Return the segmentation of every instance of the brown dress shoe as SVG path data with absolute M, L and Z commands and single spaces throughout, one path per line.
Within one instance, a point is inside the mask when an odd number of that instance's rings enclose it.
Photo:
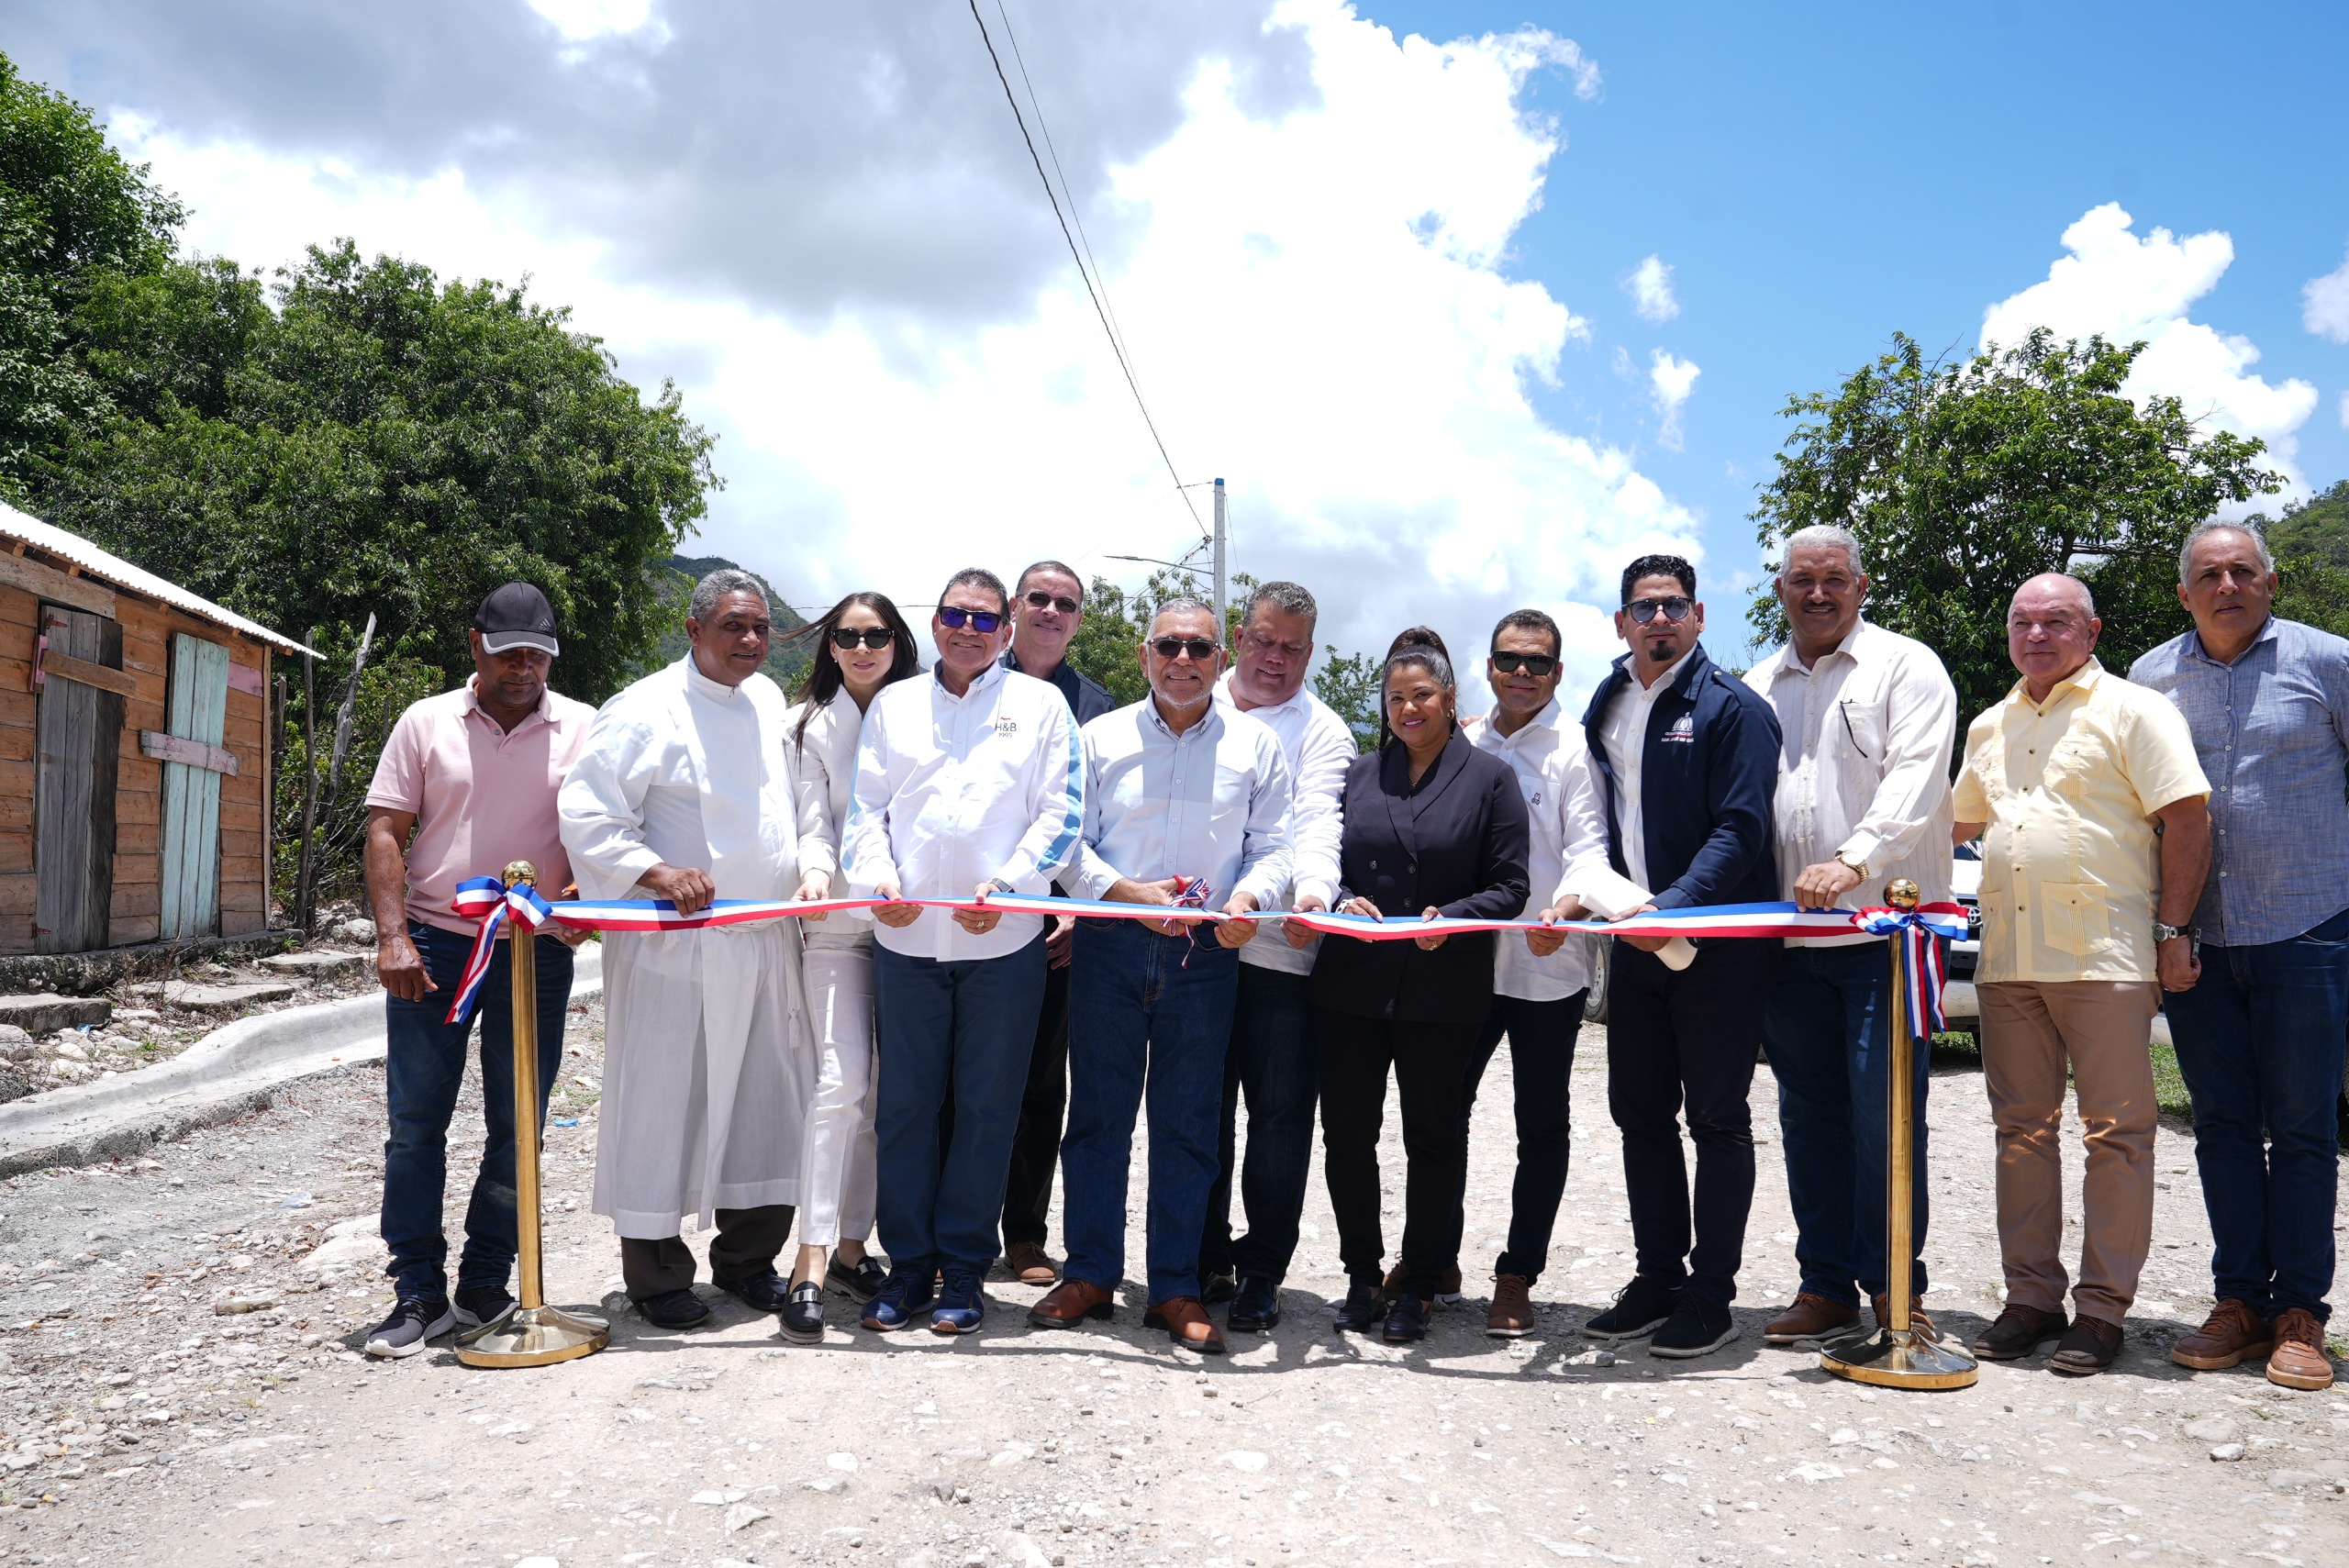
M 1152 1306 L 1146 1312 L 1142 1322 L 1146 1328 L 1166 1330 L 1174 1345 L 1207 1354 L 1221 1354 L 1227 1349 L 1224 1338 L 1197 1296 L 1176 1296 Z
M 2174 1362 L 2196 1370 L 2220 1370 L 2232 1367 L 2246 1360 L 2266 1356 L 2275 1345 L 2275 1330 L 2244 1302 L 2237 1298 L 2220 1299 L 2199 1329 L 2178 1341 L 2171 1352 Z
M 1462 1271 L 1455 1265 L 1447 1271 L 1438 1282 L 1434 1294 L 1435 1303 L 1442 1305 L 1457 1305 L 1462 1299 L 1464 1280 Z M 1382 1286 L 1382 1298 L 1389 1304 L 1400 1298 L 1404 1293 L 1407 1277 L 1405 1265 L 1399 1261 L 1386 1274 Z
M 1857 1309 L 1810 1293 L 1798 1293 L 1791 1307 L 1764 1326 L 1765 1343 L 1783 1345 L 1823 1339 L 1857 1325 L 1860 1319 Z
M 1926 1340 L 1938 1342 L 1938 1331 L 1932 1320 L 1920 1306 L 1912 1301 L 1909 1311 L 1909 1325 L 1912 1334 Z M 1872 1296 L 1872 1309 L 1876 1322 L 1880 1328 L 1889 1329 L 1890 1302 L 1888 1294 Z
M 2294 1307 L 2280 1313 L 2274 1325 L 2275 1344 L 2266 1367 L 2267 1380 L 2281 1386 L 2310 1391 L 2327 1388 L 2333 1383 L 2333 1369 L 2325 1347 L 2324 1328 L 2308 1309 Z
M 1060 1269 L 1040 1243 L 1014 1240 L 1006 1249 L 1006 1265 L 1017 1283 L 1031 1285 L 1049 1285 L 1060 1278 Z
M 1535 1313 L 1530 1299 L 1530 1281 L 1518 1273 L 1495 1274 L 1495 1287 L 1487 1315 L 1486 1332 L 1492 1338 L 1521 1338 L 1531 1331 L 1535 1323 Z
M 1990 1328 L 1973 1342 L 1972 1350 L 1982 1360 L 2003 1361 L 2021 1359 L 2035 1351 L 2045 1340 L 2062 1336 L 2067 1329 L 2066 1317 L 2061 1309 L 2051 1311 L 2009 1303 Z
M 2051 1370 L 2077 1376 L 2093 1375 L 2110 1367 L 2119 1355 L 2124 1337 L 2121 1325 L 2082 1314 L 2076 1318 L 2071 1329 L 2065 1334 L 2049 1362 Z
M 1030 1322 L 1037 1327 L 1047 1329 L 1072 1329 L 1086 1319 L 1107 1320 L 1113 1317 L 1115 1306 L 1114 1293 L 1085 1281 L 1069 1278 L 1041 1298 L 1029 1312 Z

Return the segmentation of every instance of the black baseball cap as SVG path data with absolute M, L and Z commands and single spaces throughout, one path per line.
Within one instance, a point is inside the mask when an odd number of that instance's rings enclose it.
M 494 654 L 518 648 L 536 649 L 554 657 L 561 654 L 553 614 L 547 598 L 535 585 L 516 581 L 496 588 L 483 600 L 474 617 L 474 628 L 482 635 L 484 651 Z

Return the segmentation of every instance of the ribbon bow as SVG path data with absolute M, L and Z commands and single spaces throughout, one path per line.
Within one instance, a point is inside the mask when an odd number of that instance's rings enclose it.
M 1903 944 L 1906 1013 L 1912 1040 L 1924 1043 L 1946 1026 L 1942 997 L 1946 980 L 1943 946 L 1930 939 L 1937 936 L 1954 940 L 1965 938 L 1969 925 L 1964 906 L 1948 903 L 1923 904 L 1909 911 L 1876 906 L 1862 909 L 1854 918 L 1860 929 L 1898 940 Z
M 532 934 L 553 918 L 552 907 L 527 883 L 509 885 L 497 876 L 484 876 L 462 880 L 451 905 L 453 913 L 481 921 L 473 948 L 468 956 L 445 1021 L 454 1025 L 466 1019 L 490 969 L 499 928 L 509 916 L 522 931 Z

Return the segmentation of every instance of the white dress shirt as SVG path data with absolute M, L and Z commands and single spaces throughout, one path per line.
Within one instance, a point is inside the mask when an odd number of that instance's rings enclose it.
M 1685 653 L 1643 689 L 1635 673 L 1627 673 L 1627 685 L 1611 703 L 1601 728 L 1601 738 L 1614 779 L 1623 854 L 1629 880 L 1653 894 L 1645 861 L 1642 795 L 1642 773 L 1645 740 L 1654 704 L 1671 687 L 1689 654 Z M 1639 655 L 1634 651 L 1631 670 L 1636 671 Z
M 852 895 L 868 895 L 891 884 L 907 898 L 966 898 L 990 880 L 1023 894 L 1041 895 L 1073 861 L 1084 825 L 1084 762 L 1076 727 L 1062 693 L 1044 682 L 990 664 L 958 698 L 932 673 L 884 687 L 866 712 L 858 746 L 852 806 L 843 832 L 842 862 Z M 944 910 L 928 909 L 905 928 L 880 925 L 875 940 L 899 953 L 944 961 L 985 960 L 1016 952 L 1042 931 L 1042 917 L 1008 913 L 985 935 L 967 932 Z
M 1777 650 L 1746 674 L 1748 684 L 1772 705 L 1784 735 L 1775 801 L 1776 851 L 1782 892 L 1789 898 L 1802 869 L 1839 857 L 1868 865 L 1868 876 L 1841 900 L 1849 908 L 1882 905 L 1885 883 L 1902 876 L 1916 881 L 1927 903 L 1952 899 L 1951 840 L 1954 817 L 1950 773 L 1956 722 L 1956 694 L 1941 661 L 1926 645 L 1862 620 L 1842 642 L 1807 669 L 1790 646 Z M 1877 940 L 1856 933 L 1851 937 L 1793 939 L 1796 946 L 1845 945 Z
M 1579 725 L 1560 723 L 1561 706 L 1554 699 L 1512 735 L 1502 737 L 1489 714 L 1471 729 L 1471 744 L 1509 765 L 1527 804 L 1530 821 L 1528 919 L 1554 905 L 1573 880 L 1569 870 L 1609 866 L 1606 824 L 1596 776 Z M 1532 954 L 1522 933 L 1503 931 L 1496 940 L 1496 993 L 1531 1001 L 1562 1000 L 1588 986 L 1592 977 L 1592 950 L 1598 938 L 1573 933 L 1558 951 L 1543 959 Z
M 1150 697 L 1084 725 L 1085 829 L 1071 883 L 1079 895 L 1100 900 L 1121 877 L 1148 883 L 1176 875 L 1205 879 L 1210 906 L 1221 908 L 1236 893 L 1251 894 L 1261 909 L 1279 901 L 1290 879 L 1287 829 L 1291 794 L 1287 767 L 1271 728 L 1238 710 L 1208 703 L 1203 716 L 1179 735 L 1169 727 Z
M 1291 780 L 1292 805 L 1287 834 L 1292 863 L 1290 885 L 1266 908 L 1286 908 L 1308 894 L 1334 906 L 1340 884 L 1339 861 L 1341 828 L 1341 799 L 1346 771 L 1360 751 L 1342 717 L 1304 685 L 1286 702 L 1246 709 L 1247 716 L 1269 727 L 1278 740 Z M 1302 949 L 1292 947 L 1279 929 L 1268 929 L 1239 950 L 1242 962 L 1300 975 L 1309 973 L 1318 951 L 1318 941 Z M 1230 695 L 1230 675 L 1217 685 L 1217 700 L 1232 711 L 1240 711 Z

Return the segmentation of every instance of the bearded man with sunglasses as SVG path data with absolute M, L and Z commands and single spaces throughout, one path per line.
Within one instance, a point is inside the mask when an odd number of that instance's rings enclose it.
M 1012 1150 L 1001 1221 L 1007 1266 L 1021 1284 L 1048 1286 L 1059 1278 L 1059 1268 L 1046 1250 L 1048 1214 L 1059 1154 L 1068 1082 L 1070 969 L 1074 922 L 1061 917 L 1048 926 L 1046 984 Z M 1013 636 L 1002 661 L 1007 668 L 1049 683 L 1061 693 L 1079 728 L 1118 706 L 1109 691 L 1068 662 L 1065 652 L 1082 623 L 1084 589 L 1072 567 L 1047 559 L 1031 564 L 1019 574 L 1013 596 Z
M 1788 535 L 1776 586 L 1789 640 L 1747 673 L 1747 684 L 1772 705 L 1784 733 L 1775 796 L 1776 860 L 1781 895 L 1807 907 L 1881 906 L 1888 879 L 1915 881 L 1927 903 L 1951 899 L 1952 760 L 1957 694 L 1940 659 L 1925 645 L 1865 621 L 1862 613 L 1869 584 L 1856 537 L 1842 527 L 1820 525 Z M 1813 1342 L 1859 1326 L 1863 1293 L 1883 1322 L 1888 1290 L 1887 1192 L 1890 966 L 1883 940 L 1859 935 L 1791 940 L 1765 1007 L 1763 1040 L 1776 1086 L 1800 1279 L 1794 1303 L 1763 1329 L 1767 1343 Z M 1902 1261 L 1920 1298 L 1928 1284 L 1921 1254 L 1927 1227 L 1926 1121 L 1930 1053 L 1917 1051 L 1910 1088 L 1916 1108 L 1913 1257 Z M 1919 1311 L 1910 1321 L 1930 1333 L 1932 1326 Z
M 874 983 L 880 1079 L 876 1122 L 878 1229 L 893 1270 L 862 1319 L 873 1330 L 903 1329 L 932 1303 L 932 1279 L 943 1278 L 930 1327 L 941 1334 L 974 1332 L 985 1320 L 980 1281 L 999 1250 L 999 1221 L 1019 1102 L 1026 1079 L 1046 974 L 1044 920 L 1036 915 L 974 908 L 943 911 L 906 900 L 980 900 L 999 890 L 1040 896 L 1072 862 L 1084 822 L 1084 773 L 1076 724 L 1056 689 L 998 662 L 1010 634 L 1008 595 L 994 573 L 972 567 L 951 577 L 930 622 L 938 660 L 930 673 L 883 688 L 865 714 L 841 861 L 852 894 L 889 900 L 875 909 Z M 951 1085 L 956 1112 L 942 1151 L 939 1119 Z

